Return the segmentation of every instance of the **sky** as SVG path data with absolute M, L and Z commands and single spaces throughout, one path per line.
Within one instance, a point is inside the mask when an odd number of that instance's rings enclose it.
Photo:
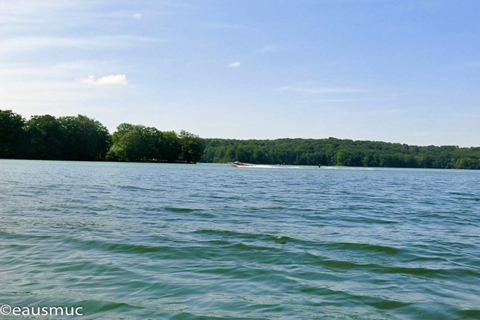
M 437 145 L 480 146 L 480 1 L 476 0 L 218 0 L 14 0 L 0 0 L 0 110 L 11 110 L 27 118 L 33 115 L 73 116 L 80 114 L 96 119 L 113 133 L 120 123 L 142 124 L 164 131 L 185 130 L 205 138 L 260 139 L 293 138 L 329 138 L 382 141 L 421 145 Z

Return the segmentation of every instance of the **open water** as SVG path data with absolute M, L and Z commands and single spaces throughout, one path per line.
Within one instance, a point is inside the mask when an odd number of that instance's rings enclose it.
M 0 165 L 0 310 L 0 319 L 21 319 L 29 316 L 13 316 L 13 307 L 81 307 L 83 316 L 50 317 L 54 319 L 327 319 L 480 319 L 480 171 L 441 170 L 284 167 L 235 168 L 227 165 L 192 165 L 25 161 L 1 160 Z

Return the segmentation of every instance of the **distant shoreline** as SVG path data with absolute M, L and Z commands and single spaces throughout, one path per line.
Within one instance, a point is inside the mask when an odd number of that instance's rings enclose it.
M 418 146 L 396 143 L 329 138 L 325 139 L 294 139 L 254 140 L 218 139 L 204 139 L 183 130 L 179 133 L 171 131 L 161 131 L 156 128 L 123 123 L 117 127 L 117 131 L 112 134 L 99 122 L 82 115 L 57 118 L 49 115 L 33 116 L 28 120 L 9 110 L 0 110 L 0 158 L 8 159 L 106 161 L 177 163 L 224 163 L 236 161 L 255 164 L 272 164 L 327 166 L 368 167 L 460 169 L 480 169 L 480 147 L 461 148 L 457 146 Z
M 414 168 L 463 169 L 480 169 L 480 147 L 461 148 L 457 146 L 413 146 L 405 144 L 373 141 L 360 141 L 333 138 L 323 139 L 287 139 L 263 140 L 210 139 L 204 139 L 205 145 L 203 155 L 199 161 L 209 163 L 238 161 L 256 164 L 275 164 L 325 166 L 369 167 Z

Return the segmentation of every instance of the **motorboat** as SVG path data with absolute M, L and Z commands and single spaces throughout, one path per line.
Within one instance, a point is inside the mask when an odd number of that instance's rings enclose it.
M 250 167 L 254 166 L 253 164 L 245 163 L 237 161 L 233 162 L 228 162 L 229 165 L 236 167 Z

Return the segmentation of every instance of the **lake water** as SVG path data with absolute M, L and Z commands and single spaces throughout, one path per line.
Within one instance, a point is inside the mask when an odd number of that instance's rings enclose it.
M 6 313 L 9 307 L 81 307 L 84 319 L 480 319 L 480 171 L 441 170 L 286 167 L 233 168 L 227 165 L 199 164 L 195 165 L 29 161 L 1 160 L 0 165 L 0 305 L 9 305 L 0 310 Z M 11 314 L 0 319 L 22 319 Z

